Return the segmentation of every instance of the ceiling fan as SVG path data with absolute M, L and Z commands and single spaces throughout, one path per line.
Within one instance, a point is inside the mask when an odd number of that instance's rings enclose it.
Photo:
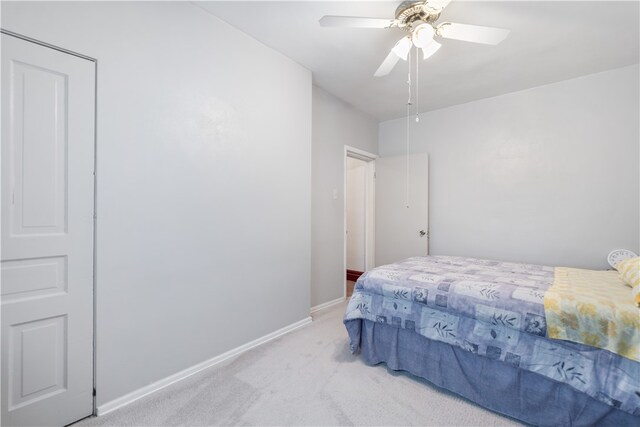
M 340 16 L 323 16 L 318 23 L 324 27 L 379 28 L 400 28 L 405 30 L 409 33 L 398 41 L 374 74 L 379 77 L 389 74 L 400 59 L 406 60 L 413 45 L 421 49 L 425 60 L 436 52 L 442 45 L 435 40 L 436 37 L 493 45 L 498 44 L 506 38 L 510 31 L 506 29 L 448 22 L 436 23 L 445 7 L 449 4 L 451 0 L 428 0 L 424 1 L 404 1 L 397 7 L 394 19 Z

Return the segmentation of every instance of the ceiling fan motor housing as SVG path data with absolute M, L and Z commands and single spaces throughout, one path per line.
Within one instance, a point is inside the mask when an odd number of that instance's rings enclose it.
M 433 23 L 439 18 L 441 11 L 431 11 L 426 7 L 424 1 L 404 1 L 396 8 L 395 16 L 400 27 L 409 27 L 417 21 Z

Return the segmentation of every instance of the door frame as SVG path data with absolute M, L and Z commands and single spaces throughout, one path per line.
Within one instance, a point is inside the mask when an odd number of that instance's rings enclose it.
M 98 113 L 98 59 L 48 43 L 2 28 L 0 28 L 0 33 L 48 48 L 83 59 L 94 63 L 94 130 L 93 141 L 94 147 L 93 170 L 94 177 L 93 194 L 93 240 L 92 291 L 93 334 L 92 339 L 93 352 L 91 361 L 93 369 L 93 409 L 91 415 L 97 416 L 97 405 L 96 394 L 97 387 L 96 380 L 97 376 L 96 367 L 97 354 L 96 350 L 97 336 L 97 297 L 97 267 L 97 182 L 98 178 L 97 171 L 97 151 L 98 147 L 97 143 Z
M 374 267 L 375 259 L 375 160 L 380 156 L 351 146 L 345 145 L 343 159 L 343 267 L 342 271 L 343 283 L 343 296 L 346 300 L 347 290 L 347 281 L 346 277 L 347 263 L 347 158 L 353 158 L 366 162 L 365 169 L 365 271 Z

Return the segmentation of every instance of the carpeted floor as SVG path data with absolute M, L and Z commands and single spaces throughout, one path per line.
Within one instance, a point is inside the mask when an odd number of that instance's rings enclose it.
M 520 425 L 514 421 L 486 410 L 408 374 L 391 371 L 384 365 L 366 366 L 360 358 L 348 353 L 346 332 L 341 322 L 345 307 L 344 303 L 316 313 L 312 324 L 193 376 L 102 417 L 85 419 L 74 426 L 130 425 L 142 426 L 189 425 L 364 425 L 487 426 Z

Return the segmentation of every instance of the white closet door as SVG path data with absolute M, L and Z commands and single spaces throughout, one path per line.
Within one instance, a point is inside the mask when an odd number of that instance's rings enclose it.
M 2 89 L 1 280 L 2 338 L 1 389 L 2 425 L 65 425 L 93 413 L 93 240 L 95 64 L 90 61 L 8 35 L 2 34 L 1 45 Z
M 377 158 L 376 164 L 376 266 L 387 264 L 414 256 L 424 256 L 428 254 L 428 154 L 423 153 L 409 155 L 408 160 L 405 155 Z

